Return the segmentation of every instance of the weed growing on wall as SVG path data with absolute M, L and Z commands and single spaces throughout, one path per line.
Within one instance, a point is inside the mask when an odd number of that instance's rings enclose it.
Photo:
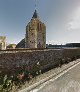
M 25 65 L 21 66 L 23 67 L 18 67 L 18 70 L 15 70 L 14 68 L 14 74 L 9 74 L 11 75 L 8 74 L 4 74 L 6 73 L 2 74 L 4 73 L 0 73 L 0 92 L 11 92 L 9 91 L 13 90 L 13 88 L 17 89 L 21 87 L 21 85 L 25 83 L 25 81 L 26 81 L 30 82 L 28 81 L 37 75 L 41 73 L 40 66 L 39 62 L 36 64 L 35 65 L 33 68 L 29 66 Z

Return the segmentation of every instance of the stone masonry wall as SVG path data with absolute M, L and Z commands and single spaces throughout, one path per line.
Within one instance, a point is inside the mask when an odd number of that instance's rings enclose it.
M 48 49 L 44 50 L 40 50 L 30 51 L 25 52 L 21 51 L 23 52 L 8 53 L 4 53 L 0 54 L 0 70 L 1 72 L 4 71 L 2 72 L 6 71 L 4 72 L 9 71 L 14 71 L 14 69 L 18 69 L 18 68 L 23 66 L 24 65 L 30 66 L 29 70 L 30 69 L 32 69 L 36 64 L 38 61 L 40 64 L 40 68 L 42 69 L 46 69 L 51 66 L 53 66 L 53 67 L 59 63 L 59 59 L 65 58 L 69 58 L 67 57 L 72 58 L 74 56 L 79 56 L 80 54 L 80 49 L 54 49 L 56 50 L 52 49 L 46 50 Z

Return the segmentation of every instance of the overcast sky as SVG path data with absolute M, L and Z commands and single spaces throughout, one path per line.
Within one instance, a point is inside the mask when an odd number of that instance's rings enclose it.
M 62 44 L 72 42 L 80 42 L 80 0 L 37 0 L 37 11 L 40 18 L 42 22 L 44 22 L 46 25 L 47 43 L 58 44 Z M 10 43 L 18 43 L 19 41 L 25 37 L 25 32 L 26 26 L 31 19 L 33 14 L 35 10 L 35 0 L 0 0 L 0 35 L 4 36 L 4 34 L 7 38 L 7 42 Z

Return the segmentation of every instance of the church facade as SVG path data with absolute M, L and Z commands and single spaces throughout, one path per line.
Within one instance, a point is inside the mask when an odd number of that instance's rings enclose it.
M 31 20 L 26 27 L 25 41 L 25 48 L 46 48 L 46 28 L 45 24 L 41 22 L 38 15 L 36 9 Z

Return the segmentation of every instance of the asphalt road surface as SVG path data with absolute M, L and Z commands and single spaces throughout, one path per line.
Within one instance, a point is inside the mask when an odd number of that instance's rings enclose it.
M 78 65 L 71 69 L 66 73 L 64 74 L 60 77 L 55 80 L 53 79 L 49 80 L 51 81 L 46 84 L 43 84 L 36 88 L 32 91 L 30 92 L 80 92 L 80 64 L 78 64 Z

